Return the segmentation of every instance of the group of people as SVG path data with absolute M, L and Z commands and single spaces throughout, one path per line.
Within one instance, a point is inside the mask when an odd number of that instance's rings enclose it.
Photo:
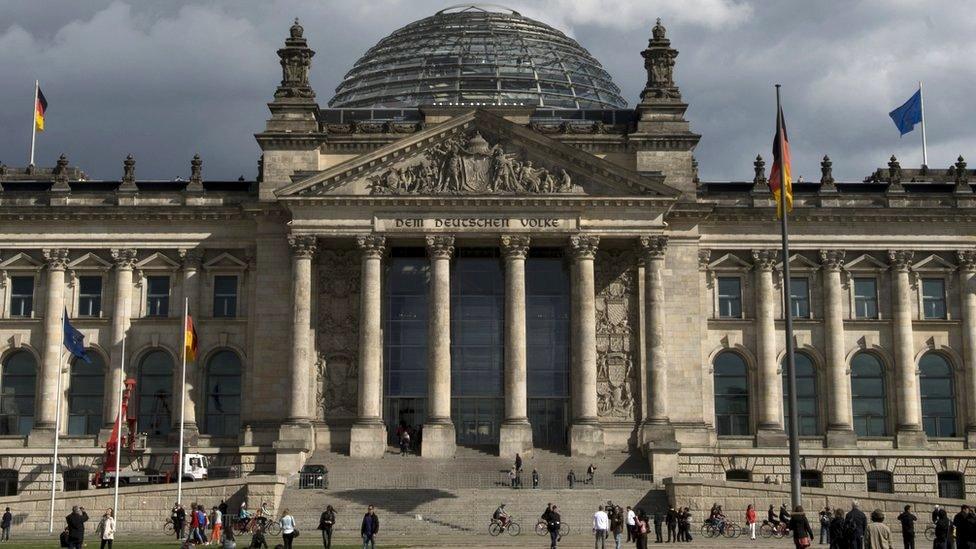
M 410 453 L 419 454 L 422 435 L 422 426 L 413 427 L 409 425 L 403 420 L 401 420 L 395 432 L 401 457 Z
M 971 549 L 976 548 L 976 508 L 968 505 L 962 505 L 959 512 L 950 520 L 948 511 L 944 508 L 936 506 L 932 513 L 932 521 L 934 525 L 935 534 L 934 549 L 951 549 L 955 547 L 962 549 Z
M 181 503 L 175 503 L 171 510 L 170 517 L 178 540 L 186 540 L 187 544 L 221 545 L 228 541 L 236 547 L 236 543 L 226 501 L 221 500 L 219 504 L 212 507 L 208 514 L 204 505 L 195 502 L 190 504 L 189 509 L 185 508 Z M 241 505 L 240 516 L 242 520 L 246 520 L 250 516 L 246 509 L 246 503 Z M 265 502 L 256 515 L 263 517 L 270 513 Z
M 581 482 L 592 485 L 594 482 L 594 478 L 596 467 L 592 463 L 587 467 L 585 479 Z M 568 485 L 570 489 L 574 488 L 576 483 L 580 482 L 575 473 L 571 468 L 567 476 Z

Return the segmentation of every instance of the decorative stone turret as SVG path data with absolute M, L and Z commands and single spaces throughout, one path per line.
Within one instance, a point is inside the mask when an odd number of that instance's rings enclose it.
M 199 154 L 195 154 L 191 160 L 191 173 L 188 185 L 187 185 L 186 190 L 190 192 L 203 192 L 202 175 L 202 161 Z
M 769 192 L 768 181 L 765 172 L 765 162 L 761 155 L 757 154 L 755 161 L 753 162 L 754 168 L 753 188 L 752 191 L 761 193 L 765 192 Z
M 54 183 L 51 189 L 52 191 L 61 192 L 66 192 L 71 190 L 68 184 L 68 172 L 67 174 L 68 161 L 65 155 L 61 154 L 58 159 L 55 167 L 53 171 Z
M 136 162 L 131 154 L 128 154 L 123 163 L 123 175 L 119 191 L 126 191 L 133 192 L 137 190 L 137 187 L 135 183 L 135 166 Z
M 967 171 L 967 164 L 962 156 L 960 155 L 953 167 L 952 171 L 954 176 L 955 192 L 958 193 L 972 193 L 972 190 L 969 184 L 969 175 Z
M 821 182 L 820 192 L 836 192 L 837 190 L 832 172 L 832 162 L 829 156 L 825 155 L 821 163 L 821 175 L 820 184 Z
M 285 42 L 285 47 L 277 51 L 282 69 L 282 80 L 275 93 L 275 98 L 315 98 L 315 93 L 309 85 L 309 71 L 312 58 L 316 53 L 308 47 L 307 42 L 303 35 L 304 30 L 297 17 L 290 29 L 290 35 Z
M 899 162 L 893 154 L 888 163 L 888 175 L 887 180 L 889 184 L 886 193 L 904 193 L 905 191 L 902 185 L 902 170 Z

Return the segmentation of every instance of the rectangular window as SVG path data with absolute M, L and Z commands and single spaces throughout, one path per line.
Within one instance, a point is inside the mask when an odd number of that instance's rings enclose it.
M 800 483 L 801 487 L 818 488 L 823 488 L 822 476 L 822 472 L 815 470 L 801 470 Z
M 943 319 L 947 318 L 946 298 L 945 289 L 945 280 L 940 278 L 927 278 L 922 280 L 923 319 Z
M 147 279 L 147 316 L 154 317 L 163 317 L 168 316 L 170 281 L 169 276 L 149 276 Z
M 874 319 L 878 318 L 878 305 L 877 280 L 874 278 L 854 278 L 854 298 L 855 304 L 854 317 L 858 319 Z
M 809 279 L 805 278 L 790 278 L 790 301 L 793 318 L 810 318 L 810 306 Z
M 742 318 L 742 312 L 741 279 L 737 277 L 720 277 L 718 280 L 718 318 Z
M 102 276 L 80 276 L 79 281 L 79 316 L 88 317 L 99 317 L 101 313 Z
M 238 276 L 214 276 L 214 288 L 213 317 L 236 317 L 238 282 Z
M 34 276 L 13 276 L 11 279 L 11 298 L 10 315 L 16 317 L 30 317 L 32 314 L 33 306 Z

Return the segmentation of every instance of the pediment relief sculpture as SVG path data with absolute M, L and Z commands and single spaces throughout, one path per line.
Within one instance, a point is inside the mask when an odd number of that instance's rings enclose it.
M 403 164 L 391 167 L 378 175 L 369 178 L 370 195 L 452 194 L 582 194 L 582 188 L 573 182 L 571 175 L 565 169 L 557 168 L 552 169 L 538 165 L 513 153 L 507 153 L 500 144 L 491 145 L 477 131 L 469 137 L 458 135 L 436 145 L 421 155 Z

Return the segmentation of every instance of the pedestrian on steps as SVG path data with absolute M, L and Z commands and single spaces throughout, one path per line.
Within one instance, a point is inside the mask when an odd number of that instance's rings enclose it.
M 379 520 L 374 511 L 374 508 L 371 504 L 368 508 L 366 513 L 363 518 L 361 526 L 361 536 L 363 540 L 363 549 L 367 549 L 368 546 L 371 549 L 375 549 L 375 537 L 379 530 Z
M 595 542 L 594 549 L 606 549 L 606 541 L 609 528 L 609 518 L 602 505 L 601 504 L 593 517 L 593 530 L 595 537 Z
M 567 478 L 568 483 L 570 489 L 573 489 L 576 481 L 575 473 L 571 468 L 566 478 Z
M 294 538 L 298 536 L 298 531 L 295 519 L 289 512 L 288 509 L 284 509 L 281 517 L 279 520 L 282 530 L 282 535 L 284 543 L 285 549 L 292 549 Z
M 533 468 L 532 475 L 532 485 L 533 489 L 537 489 L 539 485 L 539 474 L 537 470 Z
M 655 543 L 663 543 L 662 530 L 662 520 L 661 516 L 659 512 L 655 512 L 653 515 L 653 521 L 655 536 Z
M 635 541 L 637 549 L 647 549 L 647 540 L 649 528 L 648 523 L 648 518 L 646 514 L 642 509 L 637 509 L 637 516 L 635 522 L 636 536 Z
M 516 469 L 517 468 L 513 467 L 509 470 L 508 475 L 509 479 L 511 488 L 514 489 L 517 487 L 517 476 Z
M 627 535 L 626 542 L 630 543 L 632 541 L 636 539 L 635 531 L 636 519 L 636 514 L 630 505 L 626 507 L 625 524 Z
M 331 543 L 333 528 L 336 521 L 336 514 L 334 508 L 328 504 L 326 510 L 321 515 L 318 529 L 322 531 L 323 545 L 324 549 L 331 549 Z
M 553 505 L 546 515 L 547 529 L 551 542 L 550 549 L 557 549 L 560 538 L 561 517 L 558 511 L 558 506 Z

